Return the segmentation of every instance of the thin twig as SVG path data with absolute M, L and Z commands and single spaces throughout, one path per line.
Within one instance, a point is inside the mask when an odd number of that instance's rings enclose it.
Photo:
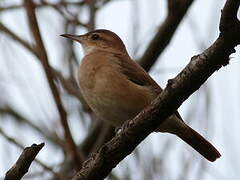
M 40 143 L 42 144 L 33 144 L 32 146 L 24 148 L 24 149 L 20 156 L 16 162 L 12 167 L 11 169 L 7 171 L 5 178 L 5 180 L 19 180 L 27 173 L 29 168 L 31 164 L 32 163 L 39 152 L 43 147 L 44 145 L 44 143 Z
M 85 5 L 85 1 L 84 0 L 82 1 L 78 1 L 74 2 L 68 1 L 59 1 L 56 3 L 44 2 L 46 3 L 36 3 L 36 8 L 53 7 L 53 6 L 57 7 L 56 6 L 60 7 L 73 6 L 81 6 Z M 17 10 L 25 7 L 24 6 L 23 4 L 19 4 L 17 5 L 1 6 L 0 8 L 0 12 L 2 11 Z
M 89 13 L 88 28 L 89 31 L 93 31 L 95 28 L 95 19 L 96 15 L 94 14 L 96 14 L 96 10 L 97 10 L 95 6 L 96 2 L 96 0 L 91 0 L 86 2 L 88 2 Z
M 34 48 L 26 41 L 17 35 L 3 24 L 4 23 L 0 22 L 0 31 L 4 32 L 5 33 L 14 40 L 21 44 L 23 46 L 32 53 L 36 56 L 37 56 L 37 54 Z
M 40 135 L 44 137 L 55 145 L 63 147 L 63 142 L 58 138 L 56 134 L 45 131 L 45 130 L 34 123 L 25 117 L 24 117 L 13 109 L 13 108 L 7 106 L 3 108 L 0 108 L 0 114 L 9 115 L 10 115 L 15 118 L 17 122 L 23 123 L 27 125 L 39 133 L 40 133 Z
M 17 141 L 17 140 L 12 137 L 11 137 L 8 135 L 0 128 L 0 134 L 7 140 L 19 148 L 23 150 L 24 148 L 24 146 Z M 55 172 L 54 171 L 52 168 L 44 164 L 44 163 L 37 159 L 35 159 L 36 162 L 46 170 L 50 172 L 56 177 L 58 177 L 58 174 Z
M 68 22 L 72 24 L 79 25 L 87 28 L 88 26 L 88 25 L 81 22 L 79 20 L 77 16 L 75 16 L 66 9 L 66 11 L 62 10 L 62 7 L 68 8 L 66 7 L 68 6 L 63 6 L 64 5 L 60 3 L 52 4 L 54 3 L 50 3 L 45 0 L 41 0 L 41 3 L 44 5 L 46 5 L 46 7 L 50 7 L 57 11 L 60 15 L 66 19 L 67 21 Z M 70 15 L 71 15 L 71 17 L 67 17 Z M 63 2 L 65 1 L 60 1 Z M 36 4 L 35 6 L 37 7 Z

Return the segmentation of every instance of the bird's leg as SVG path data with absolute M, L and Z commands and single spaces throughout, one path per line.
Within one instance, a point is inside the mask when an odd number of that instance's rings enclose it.
M 132 124 L 131 121 L 131 119 L 130 121 L 129 119 L 130 123 L 124 123 L 120 126 L 115 128 L 115 133 L 117 134 L 121 132 L 123 130 L 127 128 Z M 127 120 L 127 121 L 128 121 L 128 120 Z
M 119 134 L 122 130 L 122 126 L 118 126 L 120 127 L 115 127 L 115 134 Z

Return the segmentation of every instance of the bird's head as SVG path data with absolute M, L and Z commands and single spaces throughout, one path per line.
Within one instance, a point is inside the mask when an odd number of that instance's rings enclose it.
M 78 35 L 64 34 L 60 35 L 62 36 L 78 42 L 82 45 L 84 52 L 85 55 L 92 53 L 94 51 L 101 50 L 113 52 L 126 53 L 126 49 L 124 44 L 120 37 L 113 32 L 103 29 L 97 29 L 99 30 L 95 30 L 82 35 Z

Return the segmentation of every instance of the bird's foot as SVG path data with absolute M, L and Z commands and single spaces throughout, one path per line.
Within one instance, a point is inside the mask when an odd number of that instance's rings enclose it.
M 119 134 L 122 130 L 122 129 L 121 125 L 120 127 L 116 127 L 115 130 L 115 134 Z

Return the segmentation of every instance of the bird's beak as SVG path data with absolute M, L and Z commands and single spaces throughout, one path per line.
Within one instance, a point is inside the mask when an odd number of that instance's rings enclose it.
M 82 35 L 75 35 L 67 34 L 64 34 L 60 35 L 60 36 L 71 39 L 72 40 L 76 41 L 81 43 L 85 38 L 84 37 L 86 36 Z

